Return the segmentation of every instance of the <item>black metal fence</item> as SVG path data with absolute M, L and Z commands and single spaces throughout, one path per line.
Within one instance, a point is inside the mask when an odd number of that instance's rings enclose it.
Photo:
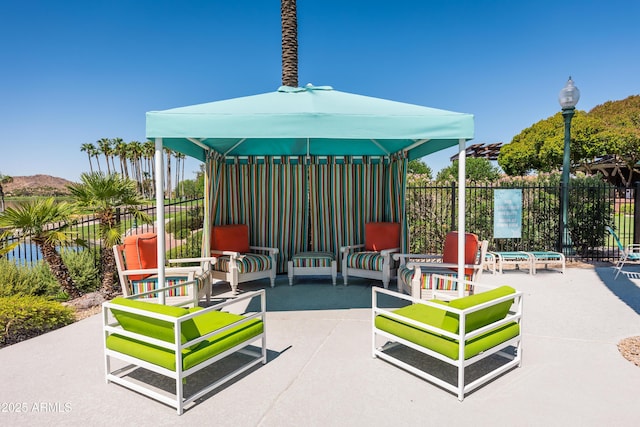
M 560 186 L 535 184 L 525 185 L 485 185 L 468 185 L 466 189 L 466 229 L 489 241 L 489 249 L 496 251 L 526 250 L 530 251 L 545 250 L 561 251 L 560 224 L 561 213 Z M 640 195 L 639 189 L 616 188 L 604 183 L 600 185 L 572 184 L 569 190 L 569 205 L 568 220 L 573 256 L 585 260 L 610 260 L 620 256 L 615 240 L 606 231 L 605 226 L 614 227 L 624 244 L 638 241 L 640 229 L 637 210 L 640 205 L 635 199 Z M 407 188 L 406 209 L 411 253 L 440 253 L 446 232 L 457 229 L 459 186 L 455 183 L 445 185 L 432 185 Z M 522 192 L 522 221 L 521 238 L 494 238 L 494 193 L 495 189 L 514 189 Z
M 203 211 L 203 198 L 170 202 L 166 202 L 165 207 L 166 247 L 173 258 L 179 258 L 193 256 L 199 256 L 201 233 L 192 231 L 202 229 Z M 85 245 L 76 245 L 69 248 L 76 251 L 89 250 L 99 253 L 100 243 L 100 233 L 98 221 L 93 214 L 76 217 L 71 228 L 77 238 L 83 241 Z M 8 245 L 19 241 L 19 245 L 7 254 L 6 258 L 21 264 L 30 265 L 42 259 L 42 255 L 36 245 L 30 242 L 28 238 L 23 240 L 11 235 L 4 244 Z M 156 210 L 155 205 L 148 205 L 139 209 L 146 213 L 154 220 L 154 224 L 137 224 L 133 217 L 120 209 L 116 209 L 116 218 L 120 225 L 122 235 L 138 234 L 145 232 L 151 232 L 155 230 Z M 51 224 L 52 228 L 60 227 L 60 224 Z M 194 242 L 198 242 L 197 247 L 193 247 Z M 96 262 L 99 262 L 99 257 L 95 256 Z
M 489 241 L 489 249 L 497 251 L 520 250 L 560 250 L 560 187 L 556 185 L 506 185 L 495 186 L 487 184 L 478 186 L 471 185 L 466 187 L 466 229 Z M 640 185 L 634 189 L 616 188 L 605 184 L 597 186 L 572 185 L 570 189 L 569 214 L 568 222 L 575 257 L 585 260 L 610 260 L 619 257 L 619 251 L 614 240 L 605 230 L 606 225 L 613 226 L 624 244 L 640 242 L 639 207 Z M 409 250 L 413 253 L 439 253 L 446 233 L 457 228 L 457 199 L 459 195 L 459 188 L 455 182 L 447 185 L 432 185 L 407 188 L 406 199 L 407 222 L 409 227 Z M 166 237 L 167 247 L 171 258 L 199 256 L 203 215 L 203 198 L 169 203 L 165 204 Z M 494 238 L 494 189 L 519 189 L 522 193 L 522 237 L 508 239 Z M 99 250 L 99 230 L 97 221 L 91 214 L 77 219 L 73 226 L 79 238 L 87 242 L 89 246 L 73 248 L 77 250 Z M 42 259 L 38 249 L 27 241 L 22 243 L 6 256 L 26 265 Z M 136 224 L 132 217 L 118 210 L 117 214 L 122 233 L 126 235 L 154 230 L 154 225 Z M 155 219 L 157 210 L 151 205 L 141 209 Z M 12 238 L 6 243 L 12 243 L 16 238 Z

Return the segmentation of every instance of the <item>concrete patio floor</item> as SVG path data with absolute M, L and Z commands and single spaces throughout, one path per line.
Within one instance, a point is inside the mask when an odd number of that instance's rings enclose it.
M 383 361 L 371 358 L 371 286 L 378 283 L 362 279 L 347 286 L 332 286 L 328 278 L 301 278 L 290 288 L 287 277 L 280 275 L 273 290 L 263 281 L 241 287 L 246 291 L 267 286 L 267 331 L 268 361 L 192 405 L 179 417 L 172 408 L 104 380 L 101 325 L 100 314 L 36 338 L 0 350 L 0 425 L 129 426 L 198 425 L 243 426 L 346 426 L 503 425 L 526 426 L 636 426 L 640 417 L 640 368 L 621 357 L 616 344 L 623 338 L 640 335 L 640 280 L 621 276 L 614 281 L 612 267 L 567 268 L 567 273 L 541 270 L 534 276 L 521 271 L 507 271 L 501 275 L 484 274 L 481 283 L 508 284 L 524 292 L 523 365 L 472 392 L 461 402 L 452 394 Z M 228 288 L 220 286 L 214 292 L 224 292 Z

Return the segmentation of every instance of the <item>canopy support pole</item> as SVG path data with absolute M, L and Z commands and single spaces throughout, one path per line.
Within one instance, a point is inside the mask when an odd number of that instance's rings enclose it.
M 163 147 L 162 138 L 155 138 L 155 160 L 156 180 L 155 184 L 156 188 L 156 230 L 158 238 L 157 243 L 158 282 L 158 287 L 164 287 L 165 281 L 165 239 L 164 198 Z M 160 292 L 158 296 L 160 304 L 165 304 L 165 292 Z
M 465 235 L 466 190 L 466 139 L 459 139 L 458 174 L 459 189 L 458 198 L 458 280 L 464 280 L 465 276 L 464 274 L 465 254 L 466 250 L 465 245 L 466 240 Z M 458 283 L 458 296 L 463 298 L 466 286 L 463 281 Z

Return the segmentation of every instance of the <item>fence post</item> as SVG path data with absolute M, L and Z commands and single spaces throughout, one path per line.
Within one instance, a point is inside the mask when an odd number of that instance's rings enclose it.
M 634 228 L 633 235 L 633 243 L 640 243 L 640 181 L 636 183 L 634 191 L 634 219 L 633 224 Z
M 451 185 L 451 226 L 450 230 L 455 230 L 457 229 L 456 224 L 456 211 L 457 207 L 456 198 L 456 182 L 452 180 Z

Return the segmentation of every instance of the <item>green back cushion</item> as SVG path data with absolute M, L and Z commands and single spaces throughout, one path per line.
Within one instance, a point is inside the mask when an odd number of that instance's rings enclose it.
M 456 334 L 459 332 L 459 318 L 457 314 L 449 312 L 421 304 L 414 304 L 394 311 L 395 313 L 447 331 Z M 499 304 L 491 306 L 473 313 L 467 315 L 465 331 L 468 332 L 482 327 L 504 318 L 507 314 L 513 302 L 512 299 Z M 514 288 L 507 286 L 503 286 L 498 288 L 485 292 L 453 300 L 449 302 L 438 300 L 431 300 L 431 302 L 462 310 L 480 304 L 491 301 L 516 292 Z
M 146 316 L 123 311 L 111 308 L 111 310 L 114 316 L 123 329 L 167 342 L 174 342 L 174 326 L 172 322 L 156 319 Z M 118 297 L 112 300 L 111 303 L 123 306 L 147 311 L 153 313 L 161 314 L 177 318 L 198 310 L 201 308 L 192 309 L 163 305 L 155 303 L 140 301 Z M 181 330 L 181 342 L 183 343 L 198 337 L 199 333 L 198 329 L 193 320 L 189 320 L 182 323 Z
M 466 317 L 465 332 L 469 332 L 491 324 L 506 317 L 510 308 L 513 303 L 513 298 L 506 301 L 469 314 Z M 460 309 L 466 309 L 484 303 L 515 293 L 515 289 L 508 286 L 503 286 L 492 290 L 453 300 L 449 302 L 449 307 Z M 455 320 L 456 326 L 458 330 L 458 315 L 448 312 L 447 317 Z
M 256 337 L 264 331 L 263 322 L 257 318 L 250 321 L 234 326 L 182 351 L 182 361 L 183 369 L 188 369 L 201 363 L 241 343 Z M 172 350 L 143 342 L 116 334 L 112 334 L 107 339 L 106 345 L 109 349 L 117 351 L 175 371 L 176 367 L 176 356 Z M 218 311 L 212 311 L 200 316 L 196 316 L 192 324 L 193 328 L 203 335 L 245 319 L 240 315 Z M 192 312 L 201 310 L 200 307 L 184 311 Z M 152 319 L 146 318 L 143 320 L 147 322 Z M 134 323 L 134 327 L 141 326 Z

